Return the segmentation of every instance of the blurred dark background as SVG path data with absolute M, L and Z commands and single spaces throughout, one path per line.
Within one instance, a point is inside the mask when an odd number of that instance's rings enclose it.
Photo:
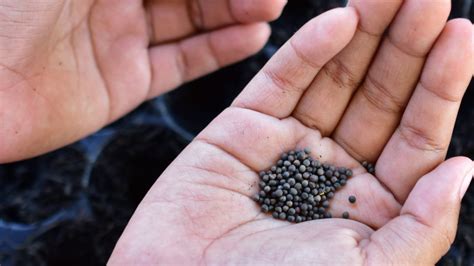
M 290 0 L 281 18 L 272 23 L 273 33 L 269 42 L 261 52 L 253 57 L 186 85 L 166 95 L 144 104 L 127 116 L 97 133 L 69 146 L 48 154 L 29 160 L 0 166 L 0 265 L 104 265 L 132 213 L 150 186 L 167 166 L 196 134 L 208 124 L 219 112 L 225 108 L 269 58 L 298 28 L 311 18 L 331 8 L 345 5 L 346 0 Z M 463 202 L 457 236 L 454 245 L 438 265 L 474 265 L 474 186 L 471 186 Z M 448 156 L 464 155 L 474 159 L 474 86 L 473 81 L 463 101 Z M 473 0 L 453 0 L 452 18 L 457 17 L 474 18 Z

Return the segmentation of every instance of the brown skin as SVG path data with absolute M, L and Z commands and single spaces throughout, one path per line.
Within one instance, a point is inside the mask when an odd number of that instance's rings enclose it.
M 242 59 L 258 51 L 269 37 L 269 29 L 265 22 L 277 18 L 285 4 L 284 0 L 266 0 L 255 3 L 251 0 L 175 0 L 125 1 L 103 0 L 59 1 L 2 1 L 0 12 L 0 164 L 34 156 L 62 146 L 86 136 L 125 114 L 147 99 L 157 96 L 190 80 Z
M 354 105 L 352 112 L 336 116 L 329 113 L 332 109 L 317 108 L 322 101 L 340 104 L 341 94 L 321 94 L 319 83 L 333 73 L 346 75 L 360 66 L 350 65 L 330 72 L 326 68 L 335 66 L 332 59 L 367 49 L 358 40 L 357 25 L 396 15 L 399 4 L 394 1 L 395 8 L 387 8 L 387 2 L 371 5 L 372 12 L 361 12 L 366 6 L 358 1 L 355 9 L 347 8 L 330 11 L 309 22 L 283 46 L 249 84 L 229 108 L 219 115 L 178 157 L 159 178 L 140 204 L 112 254 L 109 264 L 174 264 L 187 265 L 200 264 L 223 265 L 247 264 L 252 265 L 270 264 L 377 265 L 398 264 L 432 265 L 447 251 L 455 236 L 461 198 L 472 177 L 474 164 L 469 158 L 459 157 L 443 162 L 460 102 L 472 74 L 472 24 L 464 20 L 455 20 L 446 24 L 442 15 L 437 20 L 420 22 L 418 34 L 429 36 L 425 39 L 436 43 L 429 49 L 423 70 L 416 71 L 411 67 L 397 69 L 408 57 L 387 54 L 393 47 L 382 46 L 376 53 L 375 45 L 369 45 L 375 58 L 385 58 L 389 69 L 377 78 L 395 93 L 406 87 L 394 87 L 390 82 L 399 76 L 416 77 L 422 86 L 412 82 L 411 96 L 403 100 L 403 109 L 390 114 L 399 118 L 397 128 L 386 122 L 387 130 L 354 132 L 343 123 L 351 123 L 364 129 L 380 122 L 369 119 L 387 115 L 383 107 L 391 103 L 383 98 L 371 118 L 357 116 L 368 114 L 357 93 L 345 103 L 346 107 Z M 352 220 L 328 219 L 295 224 L 277 220 L 262 212 L 251 197 L 258 191 L 258 171 L 268 167 L 277 160 L 279 153 L 295 148 L 311 147 L 314 157 L 334 164 L 353 168 L 354 176 L 342 190 L 336 193 L 330 209 L 334 217 L 341 217 L 344 211 L 349 211 Z M 368 139 L 384 140 L 375 175 L 369 174 L 358 162 L 373 146 L 346 148 L 343 136 L 350 136 L 356 144 Z M 392 24 L 393 38 L 401 47 L 407 45 L 426 48 L 426 44 L 404 43 L 403 27 L 410 33 L 409 21 L 418 13 L 412 1 L 406 1 Z M 449 6 L 441 2 L 425 6 L 425 16 L 449 13 Z M 343 121 L 333 129 L 327 128 L 321 133 L 318 122 L 307 124 L 311 117 L 325 117 L 334 126 Z M 331 76 L 324 84 L 339 92 L 341 84 L 335 81 L 345 77 Z M 349 195 L 357 195 L 357 204 L 350 204 L 347 200 Z M 402 134 L 406 125 L 416 129 Z M 302 105 L 315 104 L 311 110 Z
M 307 23 L 267 64 L 248 85 L 231 106 L 215 119 L 175 160 L 152 187 L 139 206 L 113 252 L 110 264 L 330 264 L 433 264 L 446 252 L 454 238 L 461 199 L 472 177 L 473 161 L 460 157 L 443 162 L 460 102 L 473 72 L 472 24 L 466 20 L 444 21 L 449 9 L 448 1 L 393 0 L 372 2 L 360 1 L 350 3 L 354 7 L 330 11 Z M 0 155 L 3 161 L 29 156 L 66 143 L 120 116 L 141 101 L 233 60 L 227 47 L 237 44 L 242 52 L 250 46 L 228 41 L 229 36 L 214 37 L 224 45 L 216 45 L 211 54 L 220 60 L 202 60 L 209 47 L 192 38 L 179 50 L 167 44 L 147 49 L 149 42 L 135 36 L 147 36 L 152 45 L 186 36 L 192 31 L 187 23 L 178 24 L 168 15 L 183 12 L 182 5 L 171 13 L 163 6 L 157 5 L 149 20 L 142 19 L 143 25 L 160 17 L 166 19 L 155 27 L 139 26 L 144 14 L 141 4 L 115 4 L 104 8 L 105 1 L 73 10 L 54 6 L 35 10 L 47 10 L 48 14 L 43 14 L 47 25 L 66 25 L 56 22 L 59 13 L 77 22 L 86 13 L 94 27 L 78 26 L 66 36 L 26 42 L 48 47 L 48 40 L 69 40 L 52 44 L 53 53 L 36 53 L 29 45 L 10 47 L 9 54 L 2 54 L 3 73 L 10 73 L 9 86 L 1 90 L 0 108 L 2 140 L 9 140 Z M 331 208 L 334 218 L 348 210 L 353 220 L 331 219 L 294 224 L 276 220 L 262 213 L 250 197 L 257 192 L 257 171 L 270 166 L 280 153 L 295 148 L 311 147 L 314 156 L 331 163 L 352 168 L 355 175 L 342 190 L 335 195 Z M 217 22 L 197 20 L 193 25 L 213 26 L 227 23 L 225 12 L 210 13 L 202 18 L 216 18 Z M 378 156 L 375 175 L 368 174 L 357 160 L 372 160 Z M 203 49 L 184 57 L 176 56 L 176 51 L 188 51 L 197 47 Z M 248 33 L 264 31 L 262 26 L 247 26 Z M 349 195 L 357 195 L 357 203 L 352 205 L 346 201 Z M 76 42 L 82 35 L 91 36 L 94 41 Z M 138 20 L 132 29 L 127 29 L 128 22 L 135 16 Z M 373 80 L 378 80 L 370 93 L 364 92 Z M 236 6 L 249 7 L 245 0 L 236 1 Z M 251 17 L 255 7 L 240 13 Z M 379 35 L 390 25 L 389 37 Z M 29 27 L 31 36 L 46 36 L 35 31 Z M 10 44 L 1 38 L 2 51 Z M 64 136 L 53 136 L 58 129 L 65 132 Z M 68 66 L 74 71 L 64 71 L 60 66 Z M 426 6 L 421 14 L 417 3 Z M 21 73 L 10 65 L 25 69 Z M 37 97 L 34 88 L 42 88 Z M 19 43 L 28 36 L 18 36 Z M 371 92 L 380 97 L 370 98 Z

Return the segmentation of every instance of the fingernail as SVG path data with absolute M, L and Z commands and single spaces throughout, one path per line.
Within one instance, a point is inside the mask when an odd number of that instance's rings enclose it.
M 464 178 L 461 185 L 460 192 L 460 199 L 462 200 L 473 178 L 474 172 L 474 162 L 473 165 Z

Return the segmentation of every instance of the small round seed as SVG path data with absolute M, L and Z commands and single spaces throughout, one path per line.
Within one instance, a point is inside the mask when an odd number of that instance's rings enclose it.
M 348 198 L 349 202 L 351 203 L 355 203 L 356 201 L 356 197 L 354 195 L 350 195 Z
M 306 171 L 306 166 L 304 165 L 300 165 L 299 167 L 299 171 L 302 173 Z
M 279 197 L 283 196 L 283 191 L 279 189 L 275 191 L 274 194 L 275 197 Z
M 342 216 L 344 219 L 348 219 L 349 218 L 349 214 L 346 210 L 346 212 L 343 212 Z

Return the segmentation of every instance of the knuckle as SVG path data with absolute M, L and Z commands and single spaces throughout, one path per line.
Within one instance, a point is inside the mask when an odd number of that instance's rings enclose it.
M 424 151 L 429 151 L 438 153 L 443 152 L 447 150 L 447 145 L 441 143 L 433 136 L 431 136 L 429 132 L 418 127 L 410 123 L 402 122 L 399 127 L 398 130 L 402 140 L 406 142 L 412 148 Z
M 379 110 L 386 113 L 396 114 L 402 111 L 405 107 L 405 102 L 402 100 L 397 98 L 386 86 L 381 83 L 377 81 L 369 75 L 368 75 L 366 80 L 362 86 L 361 90 L 365 98 L 374 106 Z
M 359 83 L 358 79 L 352 71 L 339 59 L 335 57 L 325 65 L 323 69 L 324 73 L 332 79 L 335 84 L 341 88 L 353 89 L 358 87 Z

